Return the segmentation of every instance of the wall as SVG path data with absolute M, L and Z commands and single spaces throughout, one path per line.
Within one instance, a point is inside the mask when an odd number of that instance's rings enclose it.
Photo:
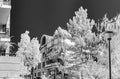
M 21 72 L 22 66 L 23 68 L 21 58 L 17 57 L 4 56 L 0 56 L 0 79 L 3 79 L 5 77 L 13 78 L 14 77 L 17 79 L 17 76 L 18 78 Z

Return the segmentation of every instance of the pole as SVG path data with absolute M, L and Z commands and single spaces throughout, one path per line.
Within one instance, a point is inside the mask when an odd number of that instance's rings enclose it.
M 54 67 L 54 79 L 56 79 L 56 71 Z
M 110 46 L 110 42 L 111 38 L 108 38 L 109 44 L 109 79 L 111 79 L 111 55 Z
M 111 36 L 117 34 L 115 32 L 111 31 L 106 31 L 105 33 L 109 34 L 108 40 L 109 44 L 109 79 L 111 79 L 112 74 L 111 76 L 112 73 L 111 72 L 111 55 L 110 46 Z

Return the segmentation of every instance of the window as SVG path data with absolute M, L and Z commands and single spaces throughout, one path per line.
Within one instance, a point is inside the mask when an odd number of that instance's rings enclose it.
M 38 72 L 38 76 L 41 76 L 41 72 Z
M 53 49 L 54 48 L 49 48 L 47 53 L 51 53 Z
M 34 75 L 36 78 L 36 73 Z
M 64 74 L 64 78 L 67 79 L 69 75 L 65 73 Z
M 42 65 L 42 67 L 45 67 L 45 62 L 43 62 Z
M 45 58 L 45 52 L 43 52 L 43 58 Z
M 11 1 L 12 0 L 3 0 L 4 3 L 2 4 L 9 5 L 10 5 Z
M 62 59 L 58 58 L 57 61 L 62 65 L 64 65 L 64 61 Z
M 6 25 L 0 25 L 0 33 L 6 33 Z
M 47 61 L 46 62 L 47 66 L 49 64 L 55 63 L 57 61 L 52 59 Z
M 52 63 L 51 62 L 49 59 L 47 62 L 46 60 L 46 63 L 47 65 Z
M 40 45 L 44 45 L 46 42 L 46 37 L 44 35 L 42 39 L 42 44 Z
M 41 63 L 38 64 L 38 69 L 42 68 L 41 67 Z

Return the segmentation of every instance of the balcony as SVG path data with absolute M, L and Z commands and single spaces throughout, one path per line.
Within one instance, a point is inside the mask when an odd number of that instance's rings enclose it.
M 55 63 L 49 64 L 47 65 L 46 63 L 45 67 L 46 69 L 59 67 L 60 65 L 61 64 L 57 62 Z
M 0 5 L 11 5 L 11 0 L 0 0 Z

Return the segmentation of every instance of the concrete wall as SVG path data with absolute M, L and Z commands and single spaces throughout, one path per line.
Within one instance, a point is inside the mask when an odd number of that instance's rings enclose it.
M 22 65 L 21 62 L 22 64 L 21 58 L 17 57 L 4 56 L 0 56 L 0 79 L 3 79 L 5 77 L 9 77 L 10 78 L 15 77 L 19 77 L 20 73 L 21 73 L 21 69 Z

